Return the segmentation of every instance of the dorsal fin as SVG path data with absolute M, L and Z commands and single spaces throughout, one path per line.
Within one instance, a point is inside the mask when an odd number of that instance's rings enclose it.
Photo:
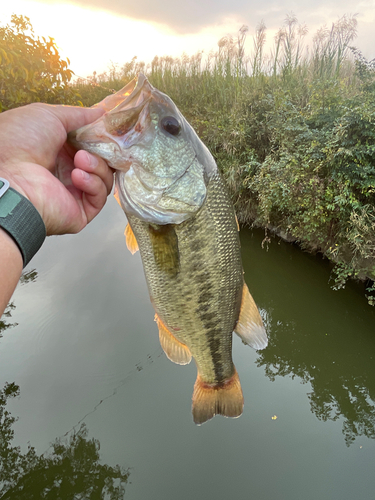
M 233 418 L 238 417 L 242 414 L 244 402 L 241 386 L 237 371 L 235 370 L 233 376 L 223 383 L 216 385 L 208 384 L 203 381 L 198 373 L 194 387 L 192 409 L 194 422 L 199 425 L 219 414 L 224 416 Z
M 132 254 L 136 253 L 139 249 L 137 241 L 129 223 L 128 223 L 125 229 L 124 236 L 125 234 L 127 248 Z
M 155 315 L 155 320 L 157 323 L 159 331 L 159 337 L 160 343 L 167 357 L 174 363 L 182 365 L 189 364 L 192 358 L 190 351 L 186 345 L 177 340 L 173 334 L 167 329 L 160 319 L 156 313 Z
M 241 338 L 244 343 L 249 345 L 255 349 L 264 349 L 268 344 L 268 340 L 261 316 L 260 315 L 254 300 L 251 295 L 246 284 L 244 282 L 240 314 L 234 332 Z

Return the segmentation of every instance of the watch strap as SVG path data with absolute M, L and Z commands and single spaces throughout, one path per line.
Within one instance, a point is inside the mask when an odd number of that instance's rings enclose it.
M 23 267 L 25 267 L 41 247 L 46 237 L 46 229 L 43 220 L 38 211 L 30 201 L 18 192 L 9 186 L 9 182 L 6 179 L 0 178 L 0 227 L 4 229 L 16 242 L 21 252 L 23 259 Z

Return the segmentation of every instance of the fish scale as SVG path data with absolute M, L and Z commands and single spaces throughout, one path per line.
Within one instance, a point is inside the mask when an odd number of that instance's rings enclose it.
M 222 382 L 233 375 L 234 368 L 231 355 L 232 343 L 232 333 L 239 315 L 243 282 L 243 275 L 237 226 L 231 202 L 219 174 L 215 172 L 208 183 L 206 201 L 194 219 L 174 226 L 178 241 L 179 271 L 173 278 L 156 264 L 154 256 L 155 250 L 150 235 L 149 224 L 132 215 L 128 219 L 139 246 L 151 299 L 156 312 L 167 328 L 174 334 L 177 339 L 188 346 L 197 364 L 199 372 L 205 382 L 213 384 Z

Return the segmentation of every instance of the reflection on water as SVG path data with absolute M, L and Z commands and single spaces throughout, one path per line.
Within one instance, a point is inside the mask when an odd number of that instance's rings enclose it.
M 95 478 L 114 488 L 126 487 L 126 498 L 159 500 L 206 498 L 224 500 L 234 495 L 239 500 L 268 500 L 275 497 L 281 500 L 369 499 L 373 497 L 375 478 L 372 472 L 375 448 L 374 433 L 375 393 L 375 312 L 353 285 L 334 293 L 329 286 L 329 266 L 291 246 L 273 240 L 267 252 L 261 248 L 264 232 L 241 231 L 245 277 L 254 298 L 262 309 L 269 328 L 270 343 L 265 351 L 257 353 L 234 340 L 234 360 L 241 377 L 247 403 L 243 416 L 237 420 L 218 419 L 198 428 L 191 422 L 189 395 L 196 374 L 193 366 L 182 368 L 170 364 L 161 351 L 139 256 L 128 255 L 123 239 L 122 220 L 116 220 L 118 207 L 115 200 L 112 207 L 80 235 L 49 239 L 35 258 L 38 275 L 16 290 L 11 317 L 4 318 L 6 324 L 20 323 L 17 327 L 4 330 L 0 345 L 0 390 L 8 380 L 16 380 L 22 387 L 22 398 L 15 399 L 3 389 L 1 410 L 0 498 L 34 498 L 25 489 L 46 498 L 48 490 L 57 492 L 54 498 L 89 498 L 95 487 L 102 493 Z M 132 484 L 125 484 L 127 472 L 104 464 L 132 465 Z M 346 448 L 341 432 L 342 428 L 347 444 L 360 435 L 353 446 Z M 64 436 L 41 455 L 55 436 Z M 34 450 L 18 449 L 30 440 Z M 6 411 L 20 417 L 14 425 Z M 97 475 L 88 477 L 91 470 Z
M 88 430 L 84 424 L 67 439 L 56 439 L 49 449 L 53 450 L 39 456 L 30 444 L 26 453 L 22 453 L 20 447 L 12 445 L 14 434 L 13 426 L 16 420 L 6 408 L 8 400 L 17 397 L 21 391 L 15 383 L 7 383 L 0 392 L 0 500 L 10 499 L 15 500 L 39 500 L 43 499 L 60 500 L 71 500 L 81 498 L 119 500 L 124 498 L 126 484 L 128 480 L 129 472 L 118 465 L 114 467 L 99 463 L 99 456 L 100 443 L 96 438 L 88 439 Z
M 118 384 L 113 388 L 111 392 L 104 397 L 88 412 L 75 424 L 73 428 L 66 432 L 64 435 L 65 436 L 76 429 L 79 425 L 83 423 L 87 418 L 97 411 L 99 407 L 110 399 L 117 395 L 118 391 L 123 387 L 129 382 L 131 381 L 135 374 L 145 369 L 150 367 L 157 359 L 164 355 L 164 352 L 160 348 L 152 354 L 148 354 L 145 360 L 137 362 L 133 367 L 129 369 L 124 378 L 120 380 Z
M 297 377 L 304 383 L 310 383 L 312 390 L 307 394 L 311 410 L 320 421 L 333 421 L 343 418 L 342 430 L 346 444 L 350 445 L 359 435 L 375 439 L 375 384 L 374 369 L 375 347 L 374 330 L 375 310 L 364 303 L 353 303 L 353 292 L 332 292 L 327 283 L 327 266 L 319 266 L 313 258 L 309 259 L 297 249 L 283 243 L 277 245 L 274 240 L 266 253 L 262 248 L 263 232 L 241 231 L 245 275 L 251 290 L 255 288 L 257 299 L 263 307 L 262 313 L 269 337 L 269 345 L 264 351 L 258 351 L 257 366 L 264 367 L 266 376 L 273 381 L 278 377 Z M 101 405 L 110 398 L 138 372 L 161 356 L 162 352 L 160 348 L 144 361 L 130 367 L 125 376 L 79 420 L 78 426 Z M 0 337 L 8 329 L 18 324 L 10 321 L 16 305 L 11 301 L 0 321 Z M 95 443 L 86 441 L 87 431 L 82 427 L 68 445 L 62 445 L 64 450 L 72 449 L 80 443 Z M 20 280 L 21 285 L 37 281 L 38 273 L 34 270 L 23 274 Z M 2 415 L 7 398 L 15 395 L 11 391 L 8 396 L 3 390 Z
M 17 326 L 17 323 L 10 323 L 8 319 L 12 317 L 12 312 L 15 308 L 14 302 L 10 302 L 7 306 L 3 314 L 0 318 L 0 339 L 3 335 L 3 332 L 8 329 L 12 327 Z
M 310 383 L 312 390 L 308 395 L 312 412 L 322 421 L 335 421 L 341 417 L 344 421 L 342 431 L 348 447 L 359 435 L 375 439 L 375 383 L 374 370 L 375 348 L 375 312 L 355 290 L 360 286 L 352 283 L 348 290 L 333 292 L 328 285 L 329 265 L 290 246 L 273 240 L 270 250 L 272 257 L 268 259 L 268 268 L 273 260 L 272 268 L 268 270 L 267 293 L 265 298 L 266 310 L 264 317 L 269 337 L 269 344 L 266 350 L 258 352 L 257 365 L 265 368 L 266 375 L 273 381 L 278 377 L 299 377 L 303 383 Z M 261 259 L 265 257 L 256 249 L 262 234 L 251 235 L 245 232 L 246 242 Z
M 13 426 L 17 420 L 6 408 L 7 401 L 20 395 L 20 387 L 14 383 L 6 383 L 0 395 L 0 499 L 25 500 L 39 500 L 44 499 L 59 500 L 71 500 L 81 498 L 119 500 L 124 498 L 126 484 L 128 480 L 129 472 L 118 465 L 114 467 L 99 463 L 100 457 L 100 442 L 95 438 L 88 439 L 88 431 L 85 423 L 81 423 L 79 430 L 72 429 L 69 437 L 56 439 L 51 445 L 48 452 L 38 455 L 34 447 L 30 445 L 26 453 L 22 453 L 20 446 L 13 446 L 14 433 Z M 16 307 L 14 302 L 10 302 L 0 320 L 0 338 L 7 329 L 18 325 L 9 321 Z M 23 273 L 20 279 L 20 286 L 36 281 L 38 274 L 34 269 Z
M 26 284 L 31 282 L 35 282 L 38 276 L 37 270 L 33 269 L 31 271 L 27 272 L 23 271 L 19 281 L 21 285 Z
M 12 316 L 12 312 L 16 308 L 14 302 L 10 302 L 7 306 L 3 314 L 0 318 L 0 338 L 2 337 L 2 333 L 6 330 L 12 327 L 17 326 L 17 323 L 8 323 L 9 320 Z M 23 272 L 20 278 L 20 284 L 22 285 L 30 282 L 34 282 L 38 275 L 35 269 L 28 272 Z
M 327 331 L 323 329 L 316 331 L 314 335 L 304 335 L 300 328 L 290 323 L 283 324 L 279 321 L 275 324 L 269 320 L 270 343 L 267 349 L 259 353 L 257 361 L 258 366 L 264 366 L 266 374 L 273 382 L 277 376 L 284 376 L 298 377 L 305 383 L 311 383 L 312 391 L 308 395 L 312 412 L 322 421 L 337 420 L 340 416 L 344 417 L 343 432 L 346 444 L 350 445 L 357 436 L 375 437 L 375 382 L 373 372 L 373 360 L 375 352 L 366 345 L 357 344 L 344 347 L 340 344 L 340 329 L 336 329 L 335 336 L 331 331 L 329 340 Z M 322 347 L 320 352 L 317 356 L 317 346 Z

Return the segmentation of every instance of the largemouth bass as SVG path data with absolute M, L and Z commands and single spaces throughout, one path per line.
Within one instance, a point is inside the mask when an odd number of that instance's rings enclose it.
M 188 364 L 194 357 L 198 372 L 193 394 L 192 411 L 195 423 L 201 424 L 218 414 L 230 417 L 239 417 L 243 410 L 243 395 L 238 375 L 232 360 L 232 332 L 236 332 L 244 342 L 258 350 L 267 346 L 267 337 L 258 309 L 244 282 L 237 223 L 233 206 L 214 159 L 170 98 L 153 87 L 142 74 L 121 90 L 98 104 L 108 111 L 98 120 L 70 134 L 69 140 L 75 147 L 102 156 L 116 171 L 116 184 L 118 199 L 128 219 L 128 225 L 125 231 L 127 246 L 134 253 L 139 247 L 152 304 L 155 310 L 161 346 L 169 359 L 177 364 Z

